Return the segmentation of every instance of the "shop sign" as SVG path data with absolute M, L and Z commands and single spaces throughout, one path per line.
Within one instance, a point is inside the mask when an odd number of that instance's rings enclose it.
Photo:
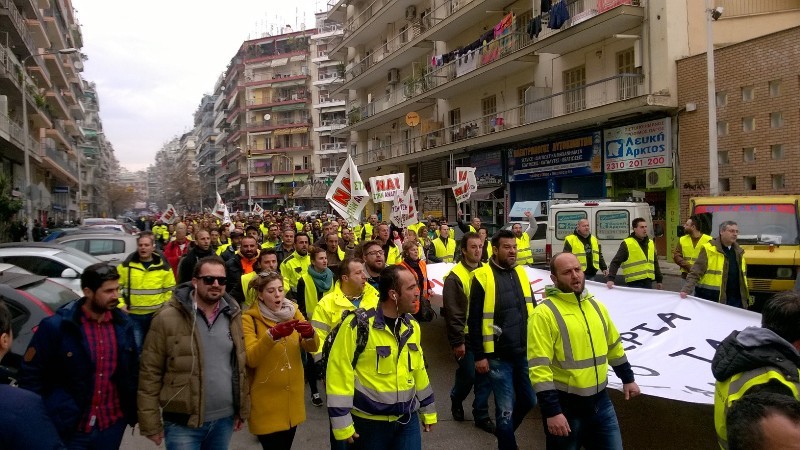
M 604 131 L 605 161 L 605 172 L 610 173 L 665 167 L 672 167 L 671 123 L 670 118 L 666 118 L 610 129 Z
M 578 137 L 548 142 L 531 146 L 527 146 L 509 150 L 509 165 L 512 171 L 510 181 L 519 181 L 588 175 L 601 172 L 601 136 L 599 130 Z
M 498 185 L 502 184 L 503 176 L 503 170 L 500 150 L 472 154 L 470 157 L 470 165 L 475 168 L 475 176 L 479 186 L 483 186 Z

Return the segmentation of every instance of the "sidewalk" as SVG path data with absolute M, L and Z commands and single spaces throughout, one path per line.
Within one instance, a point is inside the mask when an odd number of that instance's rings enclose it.
M 680 270 L 679 266 L 672 261 L 665 258 L 667 257 L 659 257 L 659 266 L 663 275 L 680 276 Z

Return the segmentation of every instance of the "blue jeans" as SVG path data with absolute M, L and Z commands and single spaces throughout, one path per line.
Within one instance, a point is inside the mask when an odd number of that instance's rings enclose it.
M 205 422 L 198 428 L 193 428 L 165 421 L 164 425 L 165 441 L 167 450 L 209 450 L 226 449 L 230 447 L 230 443 L 233 431 L 234 420 L 232 416 L 216 420 Z
M 525 416 L 536 404 L 536 397 L 529 378 L 527 359 L 525 355 L 518 355 L 511 359 L 499 359 L 489 358 L 489 377 L 496 404 L 496 430 L 495 434 L 498 440 L 498 450 L 517 450 L 517 445 L 514 433 L 521 423 Z
M 421 450 L 421 433 L 420 420 L 416 411 L 412 414 L 403 416 L 394 422 L 365 419 L 353 415 L 353 419 L 356 432 L 359 436 L 350 448 L 369 450 L 377 449 L 396 450 Z
M 127 426 L 126 421 L 123 418 L 104 430 L 100 431 L 95 427 L 89 433 L 81 432 L 77 432 L 64 441 L 66 448 L 70 450 L 81 450 L 85 449 L 102 450 L 108 449 L 113 450 L 119 449 Z
M 546 418 L 543 418 L 547 449 L 572 450 L 577 450 L 583 447 L 589 450 L 619 450 L 623 449 L 621 434 L 614 408 L 606 390 L 598 394 L 594 406 L 593 411 L 575 412 L 570 411 L 568 406 L 563 408 L 571 430 L 568 437 L 550 435 L 547 428 Z
M 149 330 L 153 315 L 154 314 L 128 314 L 132 326 L 137 353 L 140 357 L 141 355 L 144 340 L 146 335 Z
M 457 360 L 458 368 L 456 371 L 454 384 L 450 392 L 450 396 L 453 403 L 460 404 L 465 400 L 474 386 L 475 394 L 472 406 L 473 419 L 477 422 L 489 418 L 488 401 L 492 388 L 487 374 L 479 374 L 475 372 L 474 355 L 468 347 L 462 360 Z

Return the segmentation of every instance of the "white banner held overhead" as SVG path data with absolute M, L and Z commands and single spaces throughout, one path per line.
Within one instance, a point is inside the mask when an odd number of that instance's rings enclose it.
M 390 221 L 399 228 L 404 228 L 417 222 L 415 201 L 412 188 L 411 190 L 410 186 L 408 190 L 405 194 L 395 197 L 391 210 Z
M 177 212 L 172 204 L 167 204 L 167 208 L 161 216 L 159 220 L 160 220 L 164 223 L 171 224 L 176 220 L 177 216 Z
M 369 195 L 364 184 L 350 155 L 348 155 L 347 161 L 343 165 L 338 175 L 330 187 L 326 195 L 326 198 L 334 209 L 350 224 L 353 225 L 358 224 L 361 213 L 369 199 Z
M 403 195 L 405 177 L 405 173 L 398 173 L 388 175 L 372 177 L 369 180 L 371 188 L 372 201 L 376 203 L 383 202 L 389 202 L 393 201 L 398 197 Z
M 456 167 L 456 183 L 452 188 L 455 199 L 457 203 L 461 203 L 469 199 L 471 193 L 477 191 L 477 181 L 475 175 L 475 168 L 469 167 Z
M 405 220 L 405 227 L 418 223 L 418 211 L 416 203 L 416 200 L 413 189 L 409 187 L 406 192 L 405 196 L 407 200 L 408 208 L 407 217 Z
M 760 314 L 696 298 L 681 299 L 677 292 L 620 287 L 609 289 L 602 283 L 587 282 L 586 287 L 595 298 L 606 306 L 613 321 L 621 336 L 627 356 L 643 394 L 700 404 L 714 404 L 714 378 L 711 372 L 711 362 L 718 344 L 734 330 L 741 330 L 749 326 L 760 326 Z M 535 297 L 540 303 L 546 285 L 552 284 L 549 272 L 525 267 Z M 454 264 L 448 263 L 427 265 L 429 279 L 433 282 L 435 293 L 441 295 L 444 277 L 448 274 Z M 621 382 L 609 367 L 609 387 L 622 390 Z
M 257 203 L 253 206 L 252 213 L 252 214 L 260 216 L 263 216 L 264 212 L 264 209 L 260 206 L 261 205 Z

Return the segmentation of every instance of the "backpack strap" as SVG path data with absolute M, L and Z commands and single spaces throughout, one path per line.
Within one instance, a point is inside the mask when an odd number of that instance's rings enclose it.
M 369 336 L 369 319 L 366 310 L 362 308 L 359 308 L 352 312 L 355 314 L 357 332 L 356 345 L 352 362 L 352 367 L 355 368 L 358 359 L 365 349 L 366 348 Z

